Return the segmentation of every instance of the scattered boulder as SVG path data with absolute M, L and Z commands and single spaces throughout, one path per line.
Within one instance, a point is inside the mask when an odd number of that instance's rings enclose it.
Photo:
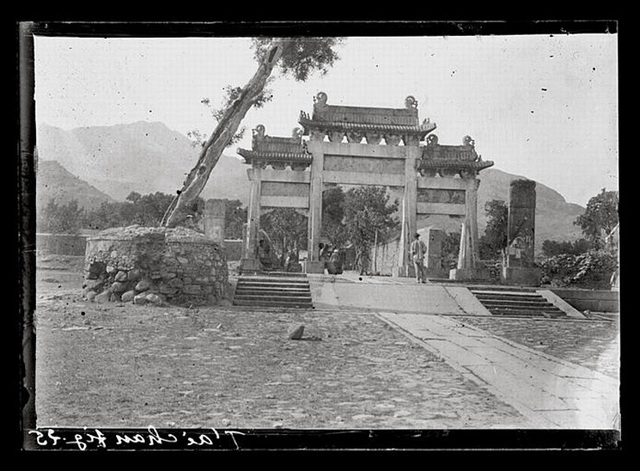
M 139 305 L 143 305 L 147 303 L 146 295 L 145 293 L 141 293 L 133 297 L 133 303 Z
M 151 280 L 147 279 L 143 279 L 137 283 L 135 287 L 135 291 L 142 292 L 148 290 L 152 285 L 152 284 Z
M 98 294 L 94 297 L 94 301 L 98 303 L 104 303 L 109 302 L 111 293 L 107 290 L 106 290 Z
M 110 291 L 114 293 L 122 293 L 126 291 L 127 291 L 127 287 L 126 283 L 116 281 L 110 286 Z
M 163 299 L 157 294 L 154 293 L 150 293 L 146 295 L 146 300 L 151 303 L 155 305 L 160 305 L 163 303 Z
M 98 278 L 94 278 L 96 279 L 87 279 L 83 284 L 83 288 L 85 288 L 88 290 L 99 291 L 104 285 L 106 280 Z
M 93 302 L 97 294 L 97 292 L 92 290 L 89 290 L 85 295 L 86 300 L 90 302 Z
M 136 295 L 136 294 L 134 290 L 129 290 L 122 294 L 121 299 L 122 302 L 129 302 L 133 301 Z
M 127 281 L 128 276 L 126 271 L 118 271 L 114 279 L 117 282 L 122 282 Z
M 128 281 L 139 281 L 142 275 L 140 270 L 136 268 L 131 270 L 127 273 L 127 277 Z
M 287 333 L 289 339 L 294 340 L 298 340 L 302 339 L 304 331 L 304 325 L 300 324 L 297 324 L 290 326 Z

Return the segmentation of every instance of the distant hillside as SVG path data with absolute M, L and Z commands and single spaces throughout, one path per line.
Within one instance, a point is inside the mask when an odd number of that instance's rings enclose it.
M 143 194 L 159 192 L 172 194 L 182 186 L 183 181 L 195 162 L 198 151 L 187 137 L 158 122 L 138 122 L 113 126 L 79 128 L 68 131 L 45 125 L 38 126 L 37 142 L 41 165 L 47 160 L 56 160 L 70 172 L 116 200 L 123 201 L 132 190 Z M 536 244 L 539 249 L 543 240 L 574 240 L 582 236 L 580 229 L 572 223 L 585 210 L 581 206 L 569 203 L 557 191 L 537 183 Z M 246 173 L 248 166 L 236 157 L 223 155 L 215 168 L 207 185 L 201 196 L 205 198 L 219 198 L 238 199 L 247 205 L 249 198 L 249 183 Z M 491 199 L 509 200 L 509 185 L 512 180 L 523 177 L 507 173 L 495 168 L 490 168 L 481 172 L 478 199 L 479 230 L 481 235 L 486 225 L 484 204 Z M 449 231 L 460 231 L 459 222 L 446 217 L 418 221 L 420 227 L 433 225 Z M 394 191 L 393 198 L 398 196 Z
M 57 161 L 39 161 L 36 176 L 36 211 L 44 208 L 50 199 L 54 199 L 58 204 L 65 204 L 74 199 L 78 201 L 80 207 L 91 209 L 98 207 L 104 202 L 114 202 L 112 198 L 71 173 L 66 169 Z
M 158 122 L 138 122 L 123 125 L 76 128 L 68 131 L 44 124 L 37 127 L 38 154 L 41 160 L 56 160 L 71 172 L 116 200 L 123 201 L 132 190 L 144 194 L 159 192 L 172 194 L 179 190 L 197 158 L 198 151 L 187 137 Z M 230 198 L 248 201 L 248 181 L 246 175 L 246 166 L 235 157 L 223 156 L 213 172 L 210 180 L 202 195 L 205 198 Z

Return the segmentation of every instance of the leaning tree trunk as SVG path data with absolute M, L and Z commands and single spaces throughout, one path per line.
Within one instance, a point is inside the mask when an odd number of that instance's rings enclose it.
M 210 176 L 211 172 L 219 160 L 223 152 L 237 132 L 241 122 L 247 113 L 260 97 L 273 70 L 287 44 L 287 40 L 282 39 L 276 41 L 264 57 L 254 75 L 241 91 L 237 99 L 228 107 L 211 136 L 207 140 L 203 147 L 197 163 L 187 176 L 182 187 L 163 216 L 161 226 L 174 227 L 185 219 L 189 210 L 203 190 Z

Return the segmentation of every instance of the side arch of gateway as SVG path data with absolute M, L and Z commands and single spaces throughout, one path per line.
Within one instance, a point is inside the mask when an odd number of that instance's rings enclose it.
M 254 129 L 251 149 L 237 149 L 250 168 L 247 172 L 251 185 L 246 234 L 240 268 L 242 272 L 260 271 L 257 253 L 260 215 L 262 211 L 280 207 L 294 208 L 308 217 L 308 259 L 302 262 L 305 273 L 323 273 L 324 267 L 319 255 L 319 248 L 322 219 L 322 193 L 326 184 L 397 186 L 402 190 L 401 213 L 401 230 L 394 276 L 412 276 L 413 268 L 409 252 L 411 237 L 416 231 L 418 218 L 433 215 L 448 215 L 461 220 L 462 231 L 460 257 L 457 269 L 452 271 L 450 277 L 458 279 L 473 279 L 480 276 L 475 264 L 478 259 L 477 192 L 480 182 L 478 175 L 480 171 L 493 165 L 493 161 L 485 161 L 476 153 L 474 140 L 466 136 L 461 145 L 442 145 L 435 134 L 436 124 L 426 119 L 420 122 L 416 100 L 409 95 L 403 108 L 385 108 L 329 105 L 327 93 L 320 92 L 314 98 L 312 115 L 301 110 L 298 122 L 303 129 L 292 137 L 267 136 L 265 127 L 261 124 Z

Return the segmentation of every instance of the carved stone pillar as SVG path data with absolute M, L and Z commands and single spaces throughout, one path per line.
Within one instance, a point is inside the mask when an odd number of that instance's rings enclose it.
M 512 181 L 510 187 L 510 193 L 508 219 L 508 235 L 506 259 L 502 272 L 502 280 L 506 283 L 513 284 L 532 285 L 536 286 L 540 284 L 540 270 L 534 267 L 535 231 L 536 187 L 535 181 L 521 179 Z
M 421 149 L 417 146 L 406 146 L 405 165 L 405 183 L 402 204 L 402 221 L 398 258 L 398 266 L 396 276 L 407 277 L 414 276 L 414 269 L 410 251 L 410 245 L 413 240 L 413 236 L 417 231 L 417 183 L 416 160 L 420 157 Z
M 466 179 L 467 185 L 465 192 L 465 219 L 463 223 L 461 233 L 460 248 L 457 268 L 450 270 L 448 278 L 460 281 L 473 280 L 488 280 L 490 276 L 489 270 L 478 266 L 477 263 L 479 259 L 478 236 L 477 209 L 477 194 L 480 180 L 473 178 Z
M 257 242 L 259 231 L 260 216 L 261 178 L 262 170 L 259 165 L 253 164 L 252 168 L 247 170 L 248 177 L 251 182 L 251 186 L 250 199 L 248 209 L 246 236 L 244 243 L 243 257 L 240 264 L 240 271 L 257 271 L 261 269 L 257 254 Z
M 225 200 L 217 199 L 209 199 L 205 201 L 204 216 L 204 232 L 206 236 L 212 239 L 219 244 L 224 245 L 225 231 Z
M 309 212 L 308 223 L 308 255 L 307 259 L 303 264 L 303 270 L 307 273 L 324 273 L 324 263 L 319 260 L 319 247 L 322 222 L 322 196 L 324 184 L 322 173 L 324 166 L 324 152 L 322 144 L 323 135 L 312 135 L 312 139 L 307 144 L 308 151 L 312 154 L 313 158 L 311 165 L 310 172 Z

